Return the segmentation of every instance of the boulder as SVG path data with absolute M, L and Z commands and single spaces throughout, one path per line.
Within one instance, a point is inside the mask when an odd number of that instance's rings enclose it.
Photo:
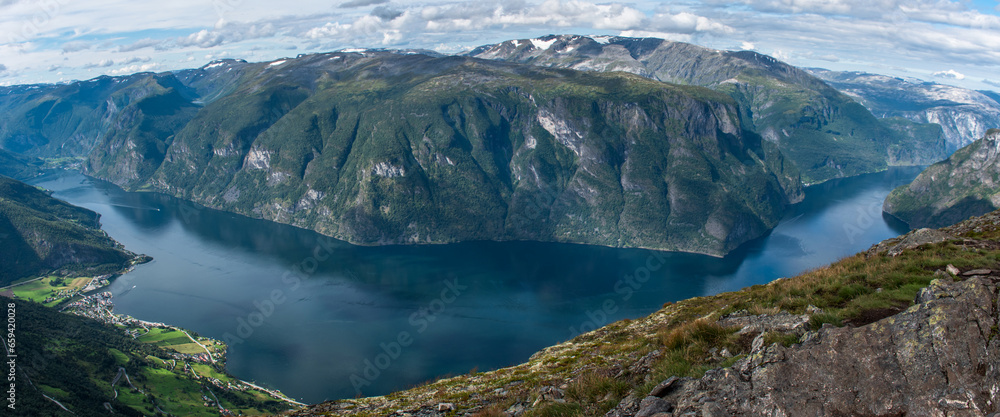
M 999 278 L 976 276 L 963 281 L 936 280 L 920 294 L 915 305 L 903 312 L 862 327 L 825 327 L 805 338 L 801 345 L 789 348 L 773 345 L 753 353 L 730 368 L 709 371 L 699 380 L 681 379 L 664 399 L 674 406 L 674 415 L 784 415 L 788 416 L 831 415 L 982 416 L 1000 411 L 1000 336 L 996 330 L 1000 319 Z

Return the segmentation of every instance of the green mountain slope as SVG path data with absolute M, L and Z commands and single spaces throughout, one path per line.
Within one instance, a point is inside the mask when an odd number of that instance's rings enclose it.
M 804 181 L 808 183 L 881 170 L 889 164 L 919 164 L 935 162 L 945 156 L 943 137 L 937 132 L 909 128 L 898 130 L 899 123 L 883 124 L 862 106 L 808 73 L 767 56 L 750 51 L 719 51 L 684 43 L 651 38 L 559 36 L 550 35 L 539 39 L 514 40 L 478 48 L 470 52 L 470 56 L 547 66 L 599 71 L 627 71 L 665 82 L 705 86 L 728 94 L 737 100 L 745 114 L 745 127 L 777 145 L 800 169 Z M 900 151 L 912 147 L 914 141 L 928 148 L 927 155 Z
M 24 179 L 32 177 L 39 173 L 43 164 L 41 160 L 12 153 L 0 148 L 0 175 L 15 178 Z
M 953 224 L 970 217 L 984 214 L 1000 208 L 1000 129 L 990 129 L 984 137 L 957 151 L 947 159 L 930 166 L 908 185 L 902 186 L 892 191 L 885 201 L 883 210 L 888 213 L 906 222 L 912 227 L 941 227 Z
M 459 57 L 370 51 L 311 55 L 268 63 L 221 61 L 194 70 L 89 81 L 68 86 L 12 89 L 0 104 L 8 106 L 0 143 L 29 155 L 86 157 L 85 171 L 129 189 L 156 189 L 213 207 L 308 228 L 360 244 L 453 242 L 463 240 L 540 240 L 691 251 L 722 254 L 770 229 L 782 215 L 785 205 L 802 198 L 799 172 L 772 143 L 747 129 L 746 115 L 731 97 L 704 88 L 666 84 L 627 74 L 582 72 Z M 33 113 L 43 117 L 32 124 L 22 121 Z M 81 105 L 84 90 L 96 101 Z
M 372 52 L 364 54 L 327 54 L 300 58 L 263 73 L 237 91 L 206 105 L 176 138 L 151 183 L 154 187 L 215 207 L 304 226 L 357 243 L 411 243 L 487 239 L 531 239 L 723 253 L 769 229 L 780 216 L 785 204 L 800 194 L 794 171 L 784 170 L 780 156 L 767 155 L 768 144 L 741 131 L 738 112 L 729 97 L 703 89 L 665 85 L 633 76 L 544 69 L 454 57 L 445 58 Z
M 117 415 L 134 416 L 153 415 L 220 416 L 220 407 L 247 415 L 258 415 L 288 410 L 291 406 L 254 391 L 231 384 L 235 381 L 223 372 L 221 365 L 202 364 L 162 347 L 157 343 L 140 341 L 126 334 L 124 330 L 92 319 L 62 313 L 29 301 L 15 300 L 0 296 L 0 301 L 15 317 L 14 339 L 4 332 L 5 347 L 14 344 L 15 364 L 15 409 L 9 409 L 5 394 L 4 415 L 25 416 L 96 416 Z M 9 388 L 9 383 L 5 382 L 5 393 Z
M 18 279 L 57 272 L 62 275 L 96 275 L 116 272 L 127 267 L 135 255 L 125 250 L 99 229 L 98 214 L 89 210 L 73 206 L 53 198 L 34 187 L 6 177 L 0 177 L 0 238 L 4 255 L 0 260 L 0 285 L 6 285 Z

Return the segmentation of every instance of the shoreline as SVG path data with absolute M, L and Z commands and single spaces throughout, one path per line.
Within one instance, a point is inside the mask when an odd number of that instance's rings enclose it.
M 190 354 L 182 353 L 165 346 L 162 349 L 175 355 L 175 359 L 185 359 L 195 362 L 200 362 L 215 366 L 242 388 L 256 390 L 265 394 L 271 398 L 299 408 L 309 405 L 295 400 L 276 389 L 269 389 L 239 378 L 229 373 L 224 366 L 229 346 L 217 339 L 199 335 L 200 339 L 206 339 L 218 349 L 214 355 L 211 350 L 191 334 L 190 330 L 165 323 L 142 320 L 129 315 L 114 313 L 113 294 L 107 290 L 114 282 L 132 272 L 137 266 L 152 261 L 152 257 L 142 254 L 135 254 L 127 268 L 114 273 L 91 277 L 85 288 L 52 306 L 41 305 L 46 308 L 51 308 L 63 314 L 69 314 L 96 320 L 113 327 L 121 327 L 124 334 L 137 340 L 142 336 L 132 332 L 128 325 L 133 325 L 146 329 L 147 334 L 152 328 L 168 329 L 180 332 L 203 349 L 206 353 Z M 0 288 L 0 291 L 8 291 L 13 295 L 14 288 L 48 278 L 50 276 L 41 276 Z M 32 302 L 36 301 L 17 296 L 17 299 Z M 207 363 L 198 357 L 203 355 L 207 359 Z

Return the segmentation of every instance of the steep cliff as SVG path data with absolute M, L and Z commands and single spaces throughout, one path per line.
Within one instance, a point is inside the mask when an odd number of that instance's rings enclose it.
M 930 166 L 909 184 L 896 189 L 886 198 L 883 210 L 915 227 L 939 227 L 953 224 L 970 217 L 984 214 L 1000 207 L 1000 129 L 991 129 L 980 139 L 957 151 L 945 160 Z
M 667 82 L 702 86 L 726 93 L 735 99 L 744 113 L 745 128 L 759 134 L 779 148 L 800 170 L 804 181 L 809 183 L 885 169 L 888 164 L 903 165 L 932 163 L 946 156 L 943 138 L 939 132 L 914 127 L 912 123 L 883 124 L 861 105 L 805 71 L 784 63 L 774 58 L 751 51 L 719 51 L 685 43 L 652 38 L 561 36 L 552 35 L 536 39 L 513 40 L 478 48 L 470 52 L 470 56 L 545 66 L 604 72 L 624 71 Z M 906 152 L 907 149 L 926 149 L 923 153 Z

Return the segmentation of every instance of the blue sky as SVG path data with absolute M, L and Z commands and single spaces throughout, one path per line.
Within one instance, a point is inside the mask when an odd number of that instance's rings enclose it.
M 468 1 L 348 0 L 319 1 L 309 0 L 174 0 L 167 2 L 139 2 L 127 0 L 0 0 L 0 84 L 54 82 L 144 71 L 163 71 L 201 66 L 215 59 L 230 58 L 263 61 L 300 54 L 358 47 L 423 48 L 449 53 L 508 39 L 560 34 L 650 36 L 688 42 L 719 49 L 753 49 L 799 66 L 864 71 L 929 80 L 976 89 L 1000 89 L 1000 2 L 993 0 L 699 0 L 610 2 L 582 0 L 490 0 Z

